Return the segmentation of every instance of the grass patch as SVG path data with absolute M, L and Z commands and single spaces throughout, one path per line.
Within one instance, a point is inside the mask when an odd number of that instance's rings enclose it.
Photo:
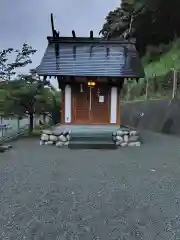
M 50 124 L 42 124 L 44 125 L 39 126 L 41 125 L 35 127 L 31 133 L 29 133 L 29 132 L 25 134 L 25 137 L 40 137 L 42 133 L 43 130 L 48 129 L 52 127 Z
M 33 132 L 29 133 L 28 133 L 24 136 L 29 137 L 40 137 L 42 132 L 42 130 L 38 129 L 34 129 Z
M 161 55 L 159 59 L 156 61 L 152 62 L 146 66 L 145 67 L 145 72 L 147 77 L 150 78 L 154 76 L 160 76 L 165 75 L 173 68 L 177 70 L 179 70 L 180 68 L 180 39 L 178 39 L 172 43 L 172 46 L 170 50 L 166 53 Z

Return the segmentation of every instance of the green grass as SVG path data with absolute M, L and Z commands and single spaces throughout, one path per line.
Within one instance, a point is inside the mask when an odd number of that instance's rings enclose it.
M 171 49 L 168 52 L 162 55 L 158 61 L 155 61 L 145 66 L 145 72 L 147 77 L 150 78 L 154 76 L 154 75 L 159 76 L 165 75 L 166 74 L 173 68 L 177 70 L 179 70 L 180 68 L 180 39 L 176 39 L 172 44 L 172 45 Z
M 49 124 L 43 124 L 45 125 L 35 127 L 33 130 L 33 132 L 29 133 L 28 133 L 24 136 L 29 137 L 40 137 L 42 133 L 43 130 L 51 128 L 51 125 Z
M 154 47 L 155 48 L 149 47 L 145 56 L 143 57 L 142 62 L 144 66 L 145 73 L 148 80 L 148 96 L 145 96 L 146 86 L 146 78 L 141 78 L 137 86 L 135 81 L 128 82 L 128 87 L 129 85 L 130 90 L 129 94 L 125 93 L 123 96 L 123 99 L 125 102 L 130 101 L 139 101 L 161 99 L 172 99 L 172 91 L 173 87 L 171 82 L 167 82 L 172 80 L 172 74 L 171 76 L 172 68 L 180 72 L 180 39 L 176 39 L 168 45 L 165 46 L 164 49 L 159 46 L 158 48 Z M 180 88 L 176 93 L 176 97 L 180 100 Z M 157 85 L 157 91 L 154 90 L 155 84 L 154 77 L 156 76 Z

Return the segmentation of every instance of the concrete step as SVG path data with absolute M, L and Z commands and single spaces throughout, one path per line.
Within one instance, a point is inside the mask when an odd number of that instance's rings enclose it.
M 76 142 L 82 141 L 89 142 L 87 141 L 92 142 L 96 141 L 101 142 L 101 141 L 103 142 L 112 141 L 112 137 L 111 135 L 107 136 L 101 135 L 95 135 L 95 136 L 93 135 L 89 136 L 91 135 L 84 136 L 86 135 L 77 136 L 77 135 L 75 136 L 71 136 L 71 141 Z
M 71 140 L 74 141 L 112 141 L 112 132 L 78 132 L 80 133 L 76 132 L 72 132 L 71 136 Z
M 94 142 L 90 141 L 70 141 L 70 144 L 69 142 L 68 148 L 73 149 L 117 149 L 117 148 L 116 144 L 112 141 L 92 141 Z

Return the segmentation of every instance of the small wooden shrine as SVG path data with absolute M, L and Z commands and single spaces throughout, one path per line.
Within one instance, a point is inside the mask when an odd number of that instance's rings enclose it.
M 89 37 L 77 37 L 75 31 L 72 31 L 72 37 L 62 37 L 54 28 L 53 17 L 51 13 L 51 20 L 53 36 L 47 37 L 48 41 L 48 45 L 40 65 L 35 69 L 39 76 L 50 77 L 56 77 L 58 81 L 59 87 L 62 91 L 61 123 L 68 124 L 94 124 L 98 125 L 107 124 L 121 125 L 120 114 L 120 95 L 123 84 L 125 78 L 134 78 L 137 80 L 142 77 L 144 77 L 144 72 L 135 47 L 135 42 L 131 40 L 116 40 L 97 38 L 93 36 L 93 31 L 91 31 Z

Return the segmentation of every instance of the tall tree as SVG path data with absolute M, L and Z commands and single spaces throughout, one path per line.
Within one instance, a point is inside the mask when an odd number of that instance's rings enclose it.
M 136 37 L 137 47 L 142 56 L 145 52 L 147 45 L 158 45 L 161 43 L 168 43 L 174 39 L 174 37 L 180 36 L 180 30 L 179 26 L 180 22 L 179 14 L 180 2 L 179 0 L 166 1 L 162 0 L 123 0 L 120 7 L 115 10 L 110 12 L 106 18 L 106 20 L 100 33 L 105 37 Z
M 32 77 L 32 75 L 22 75 L 17 79 L 6 84 L 5 89 L 7 91 L 5 108 L 6 113 L 11 113 L 23 116 L 24 115 L 28 115 L 29 117 L 29 132 L 32 132 L 33 128 L 34 116 L 36 114 L 41 114 L 52 111 L 53 102 L 53 98 L 52 94 L 50 90 L 44 86 L 44 82 L 36 78 Z
M 100 32 L 103 36 L 107 38 L 119 36 L 121 35 L 128 30 L 131 30 L 131 25 L 135 8 L 135 1 L 133 0 L 122 0 L 121 3 L 120 7 L 116 8 L 114 11 L 110 11 L 107 17 L 106 16 L 106 21 L 101 31 Z
M 32 63 L 31 57 L 36 53 L 36 50 L 32 48 L 32 47 L 25 43 L 24 43 L 21 49 L 16 49 L 10 48 L 0 51 L 0 80 L 2 81 L 6 80 L 10 80 L 12 76 L 16 74 L 17 67 L 18 68 L 24 67 L 27 65 Z M 11 60 L 8 59 L 12 58 L 11 59 Z

